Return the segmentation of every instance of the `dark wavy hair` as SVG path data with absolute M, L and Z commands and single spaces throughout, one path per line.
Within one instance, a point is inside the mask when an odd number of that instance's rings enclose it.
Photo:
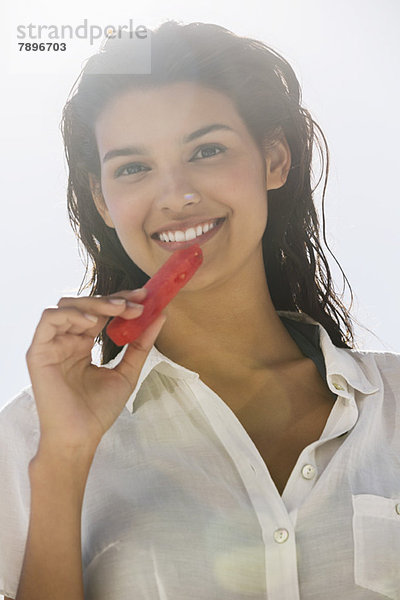
M 113 228 L 106 226 L 93 203 L 88 174 L 92 173 L 99 179 L 101 170 L 94 129 L 97 117 L 111 99 L 128 89 L 165 85 L 177 82 L 195 82 L 223 93 L 231 99 L 261 152 L 283 131 L 290 148 L 292 163 L 286 182 L 281 188 L 268 192 L 268 223 L 262 239 L 266 278 L 275 309 L 307 313 L 323 326 L 337 347 L 354 348 L 354 334 L 350 311 L 353 301 L 353 292 L 345 274 L 329 248 L 325 238 L 324 202 L 329 168 L 329 152 L 324 134 L 309 112 L 302 106 L 301 89 L 293 69 L 281 55 L 262 42 L 237 35 L 216 24 L 193 23 L 184 25 L 171 20 L 149 33 L 151 42 L 151 74 L 129 74 L 135 46 L 129 36 L 107 40 L 100 51 L 88 60 L 73 88 L 63 111 L 61 126 L 69 170 L 68 189 L 68 212 L 72 227 L 86 250 L 86 271 L 80 290 L 90 287 L 90 295 L 111 293 L 143 286 L 149 277 L 135 265 L 125 252 Z M 335 291 L 329 266 L 320 243 L 319 220 L 313 199 L 314 192 L 326 172 L 322 196 L 323 236 L 326 246 L 338 265 L 351 293 L 350 309 L 346 308 Z M 103 364 L 114 357 L 119 350 L 103 330 L 97 340 L 101 343 Z M 321 160 L 321 175 L 313 189 L 311 181 L 314 143 L 318 149 Z M 88 275 L 91 260 L 92 266 L 90 280 L 83 286 Z

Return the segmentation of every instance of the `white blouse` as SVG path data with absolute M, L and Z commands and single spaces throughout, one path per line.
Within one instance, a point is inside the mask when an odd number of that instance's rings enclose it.
M 99 444 L 87 481 L 82 514 L 83 568 L 86 600 L 322 600 L 400 600 L 400 354 L 385 352 L 364 352 L 334 347 L 325 329 L 319 324 L 320 344 L 325 359 L 329 389 L 337 396 L 322 436 L 302 450 L 281 498 L 260 455 L 243 426 L 222 399 L 201 381 L 199 375 L 176 364 L 153 348 L 142 371 L 140 381 L 121 414 Z M 16 594 L 28 528 L 30 493 L 27 465 L 35 453 L 39 438 L 39 424 L 32 392 L 28 387 L 0 412 L 0 477 L 3 493 L 0 498 L 0 592 L 14 599 Z M 316 325 L 307 315 L 281 311 L 277 314 Z M 115 365 L 122 353 L 109 366 Z

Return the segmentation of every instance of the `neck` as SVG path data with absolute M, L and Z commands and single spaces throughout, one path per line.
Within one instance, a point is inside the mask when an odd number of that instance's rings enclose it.
M 268 288 L 262 260 L 258 260 L 254 268 L 247 268 L 237 275 L 224 282 L 196 291 L 188 291 L 184 288 L 166 309 L 167 319 L 157 340 L 156 347 L 164 354 L 177 363 L 200 374 L 204 378 L 235 373 L 240 377 L 260 369 L 273 369 L 286 363 L 304 357 L 282 323 L 273 305 Z

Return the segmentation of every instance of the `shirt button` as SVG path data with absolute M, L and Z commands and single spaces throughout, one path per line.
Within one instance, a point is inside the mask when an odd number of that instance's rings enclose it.
M 314 478 L 316 474 L 316 469 L 313 465 L 309 464 L 306 464 L 302 469 L 302 475 L 304 479 L 310 480 Z
M 395 509 L 396 509 L 396 513 L 400 515 L 400 503 L 397 503 Z
M 283 529 L 278 529 L 274 532 L 273 536 L 275 541 L 278 543 L 284 543 L 288 539 L 289 535 L 288 531 L 286 529 L 282 528 Z
M 333 383 L 333 387 L 334 386 L 336 390 L 343 391 L 344 391 L 345 388 L 339 384 L 337 383 Z

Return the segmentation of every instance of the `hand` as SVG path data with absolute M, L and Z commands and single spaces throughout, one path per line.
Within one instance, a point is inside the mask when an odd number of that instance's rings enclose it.
M 95 366 L 91 362 L 91 352 L 95 339 L 110 317 L 119 316 L 128 319 L 140 317 L 143 309 L 139 303 L 146 297 L 146 290 L 142 288 L 134 291 L 124 291 L 108 296 L 98 297 L 62 298 L 56 308 L 47 308 L 43 313 L 26 356 L 27 363 L 39 416 L 41 433 L 40 444 L 50 443 L 51 447 L 69 450 L 90 448 L 95 449 L 106 431 L 110 428 L 123 409 L 136 384 L 146 358 L 157 337 L 166 317 L 162 314 L 128 347 L 121 362 L 113 369 Z

